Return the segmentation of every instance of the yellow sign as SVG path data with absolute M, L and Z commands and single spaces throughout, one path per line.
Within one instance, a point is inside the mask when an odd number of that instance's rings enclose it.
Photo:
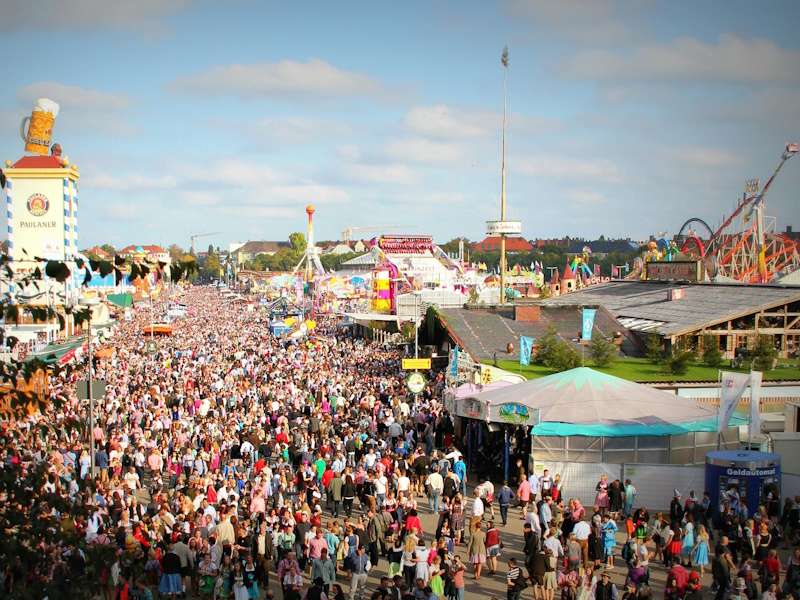
M 431 358 L 421 358 L 419 359 L 402 359 L 402 370 L 431 369 Z

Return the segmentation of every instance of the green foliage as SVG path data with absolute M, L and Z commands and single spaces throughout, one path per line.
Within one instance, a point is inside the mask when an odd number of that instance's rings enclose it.
M 415 334 L 415 327 L 413 322 L 409 321 L 409 322 L 404 323 L 400 332 L 406 341 L 410 342 L 414 340 Z
M 289 242 L 293 251 L 295 252 L 302 253 L 305 249 L 307 244 L 306 239 L 304 234 L 300 232 L 295 232 L 289 235 Z
M 116 256 L 116 250 L 114 246 L 110 244 L 104 244 L 100 246 L 100 248 L 112 256 Z
M 662 359 L 659 373 L 667 375 L 685 375 L 688 371 L 690 366 L 696 362 L 697 354 L 694 350 L 679 345 L 673 347 L 670 353 Z
M 774 336 L 761 334 L 756 337 L 754 346 L 750 354 L 754 369 L 758 371 L 769 371 L 773 370 L 778 354 L 774 344 Z
M 657 330 L 653 330 L 647 335 L 645 356 L 649 359 L 652 364 L 660 364 L 663 358 L 664 353 L 662 339 Z
M 542 363 L 556 372 L 560 372 L 581 366 L 582 359 L 580 355 L 566 342 L 561 339 L 555 326 L 549 325 L 546 333 L 539 341 L 539 346 L 536 361 Z
M 476 304 L 479 300 L 479 293 L 477 289 L 477 286 L 470 288 L 469 298 L 468 296 L 468 302 L 471 304 Z
M 702 340 L 701 363 L 706 366 L 715 367 L 721 363 L 723 355 L 719 348 L 719 339 L 717 336 L 709 335 L 704 335 Z
M 220 263 L 219 256 L 211 251 L 206 258 L 202 269 L 201 270 L 201 274 L 204 279 L 209 280 L 215 279 L 220 277 Z
M 74 527 L 74 521 L 86 519 L 93 509 L 83 501 L 94 493 L 93 482 L 77 479 L 72 483 L 78 486 L 73 502 L 68 496 L 69 482 L 48 471 L 46 463 L 25 460 L 22 464 L 7 463 L 0 471 L 0 559 L 4 569 L 11 567 L 23 573 L 23 579 L 15 581 L 13 592 L 6 596 L 24 600 L 67 597 L 82 600 L 98 597 L 102 594 L 98 574 L 117 559 L 118 549 L 115 544 L 83 544 L 84 539 Z M 41 404 L 48 402 L 58 414 L 69 399 L 60 393 L 49 397 L 40 397 L 22 389 L 21 382 L 30 384 L 34 377 L 39 377 L 46 366 L 37 358 L 23 362 L 13 356 L 0 364 L 0 380 L 7 386 L 0 411 L 2 418 L 26 414 L 29 409 L 43 408 Z M 119 280 L 127 270 L 133 277 L 146 275 L 153 270 L 163 271 L 165 265 L 132 262 L 117 257 L 108 261 L 76 261 L 77 268 L 113 275 Z M 61 281 L 71 277 L 68 264 L 33 257 L 40 265 L 14 283 L 21 290 L 41 283 L 45 273 Z M 81 432 L 87 429 L 87 423 L 67 418 L 55 423 L 40 419 L 35 423 L 42 440 L 57 427 L 64 433 L 71 431 Z M 36 322 L 58 318 L 63 328 L 65 316 L 48 307 L 24 307 Z M 197 271 L 194 259 L 177 261 L 169 270 L 174 282 Z M 16 321 L 21 307 L 8 304 L 8 300 L 0 300 L 0 309 L 7 322 Z M 74 310 L 68 306 L 65 311 L 79 328 L 89 317 L 89 307 Z M 8 281 L 13 277 L 7 254 L 0 256 L 0 271 Z M 135 561 L 131 554 L 123 552 L 119 557 L 124 568 Z M 65 552 L 70 552 L 73 558 L 66 564 L 56 564 Z M 58 488 L 50 493 L 44 485 L 50 479 Z M 56 365 L 51 367 L 56 378 L 64 368 Z M 16 341 L 9 336 L 8 345 L 13 348 Z M 6 334 L 0 330 L 0 342 Z
M 589 353 L 596 366 L 605 368 L 612 366 L 617 354 L 616 348 L 613 342 L 605 337 L 601 334 L 593 335 L 589 348 Z

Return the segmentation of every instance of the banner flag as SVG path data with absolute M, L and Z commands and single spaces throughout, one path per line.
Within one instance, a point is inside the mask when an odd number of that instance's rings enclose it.
M 759 434 L 761 433 L 760 427 L 761 423 L 760 414 L 760 406 L 762 378 L 762 373 L 758 371 L 751 371 L 750 378 L 750 430 L 752 430 Z
M 583 309 L 582 326 L 582 341 L 591 341 L 592 337 L 592 333 L 594 325 L 594 321 L 596 310 L 594 309 Z
M 718 417 L 717 432 L 721 432 L 728 427 L 733 413 L 738 402 L 742 396 L 750 382 L 751 378 L 749 374 L 726 372 L 722 371 L 720 394 L 720 401 Z
M 612 277 L 619 277 L 619 269 L 616 265 L 612 265 Z
M 595 264 L 594 267 L 594 274 L 596 277 L 600 277 L 601 273 L 601 269 L 599 264 Z
M 455 346 L 453 350 L 453 355 L 452 362 L 450 366 L 450 376 L 456 378 L 458 375 L 458 367 L 459 351 L 458 346 Z
M 529 337 L 525 336 L 520 336 L 520 364 L 528 366 L 530 365 L 530 360 L 534 338 Z

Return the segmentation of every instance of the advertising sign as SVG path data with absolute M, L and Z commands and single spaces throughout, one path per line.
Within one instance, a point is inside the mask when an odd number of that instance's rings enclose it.
M 646 277 L 649 280 L 664 281 L 689 281 L 696 282 L 701 281 L 702 265 L 702 261 L 652 261 L 645 263 Z
M 522 234 L 522 228 L 521 221 L 486 221 L 486 231 L 487 235 L 514 234 Z
M 518 403 L 505 403 L 491 406 L 489 412 L 489 421 L 517 425 L 534 426 L 539 423 L 539 410 L 530 408 Z
M 406 384 L 409 391 L 414 394 L 418 394 L 422 392 L 425 388 L 426 382 L 425 377 L 420 373 L 414 371 L 406 380 Z

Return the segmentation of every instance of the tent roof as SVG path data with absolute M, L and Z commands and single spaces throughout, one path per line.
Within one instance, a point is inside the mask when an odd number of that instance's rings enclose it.
M 517 403 L 540 411 L 540 423 L 533 427 L 533 435 L 560 436 L 576 435 L 613 437 L 673 435 L 695 431 L 716 431 L 717 409 L 693 400 L 622 379 L 588 368 L 577 368 L 519 384 L 475 394 L 472 398 L 490 404 Z M 747 421 L 735 414 L 731 421 L 732 426 Z
M 106 300 L 112 303 L 121 308 L 129 307 L 133 306 L 133 298 L 132 294 L 128 293 L 124 293 L 122 294 L 109 294 L 106 296 Z

